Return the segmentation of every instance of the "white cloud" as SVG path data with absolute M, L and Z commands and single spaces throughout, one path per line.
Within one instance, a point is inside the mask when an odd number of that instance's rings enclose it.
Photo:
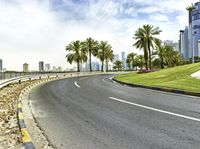
M 142 13 L 153 13 L 159 11 L 163 10 L 162 9 L 156 6 L 148 6 L 150 7 L 146 7 L 138 10 L 137 12 Z
M 133 43 L 132 37 L 136 29 L 144 24 L 152 24 L 155 26 L 159 26 L 163 31 L 160 37 L 164 40 L 167 39 L 177 40 L 178 38 L 179 30 L 183 28 L 187 25 L 187 12 L 185 9 L 193 0 L 188 2 L 188 1 L 177 0 L 161 1 L 145 0 L 136 0 L 138 2 L 151 5 L 141 9 L 131 7 L 128 9 L 123 10 L 122 2 L 109 1 L 103 0 L 97 2 L 94 0 L 89 0 L 90 4 L 85 12 L 80 10 L 81 13 L 86 13 L 84 18 L 78 20 L 72 18 L 68 19 L 67 15 L 71 15 L 71 12 L 65 11 L 51 11 L 48 0 L 39 1 L 31 0 L 15 0 L 17 3 L 10 3 L 0 0 L 0 52 L 4 62 L 4 66 L 10 70 L 22 70 L 22 64 L 26 62 L 30 64 L 30 69 L 38 69 L 38 62 L 42 60 L 52 65 L 66 67 L 67 65 L 65 57 L 66 54 L 65 47 L 70 42 L 77 39 L 82 40 L 90 36 L 98 40 L 108 40 L 115 52 L 119 54 L 123 51 L 129 52 L 138 51 L 132 47 Z M 154 16 L 150 16 L 151 20 L 144 19 L 140 20 L 136 17 L 138 12 L 143 13 L 152 13 L 158 11 L 162 11 L 163 14 L 158 14 Z M 168 16 L 163 13 L 176 11 L 178 10 L 183 12 L 175 18 L 175 22 L 171 22 Z M 124 13 L 132 15 L 133 18 L 120 18 L 114 17 L 119 13 Z M 66 0 L 66 4 L 70 6 L 71 4 Z M 134 2 L 131 0 L 126 0 L 126 2 Z M 152 1 L 154 2 L 155 6 L 152 6 Z M 82 7 L 80 5 L 77 9 Z
M 152 20 L 160 22 L 164 22 L 169 21 L 169 19 L 166 15 L 156 14 L 155 15 L 151 15 L 150 18 Z

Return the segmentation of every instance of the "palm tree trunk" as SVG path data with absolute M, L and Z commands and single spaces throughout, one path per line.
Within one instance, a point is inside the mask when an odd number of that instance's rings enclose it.
M 148 69 L 148 59 L 145 59 L 145 65 L 147 71 Z
M 89 52 L 89 57 L 90 69 L 90 73 L 92 71 L 92 67 L 91 58 L 91 49 Z
M 106 60 L 106 70 L 108 73 L 108 60 Z
M 77 63 L 77 72 L 80 72 L 80 65 L 78 60 Z
M 134 70 L 134 63 L 132 61 L 132 70 Z
M 148 42 L 148 47 L 149 59 L 149 68 L 151 69 L 152 68 L 151 65 L 151 53 L 150 44 Z
M 144 48 L 144 58 L 146 70 L 148 70 L 148 51 L 146 45 Z M 142 63 L 142 58 L 141 61 Z M 141 67 L 141 69 L 142 69 L 142 68 Z
M 164 69 L 163 59 L 161 57 L 161 69 Z
M 102 61 L 101 71 L 103 72 L 104 65 L 103 67 L 104 64 L 104 61 Z

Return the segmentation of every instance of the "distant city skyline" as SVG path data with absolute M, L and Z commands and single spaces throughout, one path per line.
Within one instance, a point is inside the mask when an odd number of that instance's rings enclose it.
M 14 0 L 10 1 L 4 0 L 0 0 L 0 22 L 1 26 L 0 31 L 0 45 L 1 57 L 4 63 L 3 67 L 9 70 L 15 70 L 22 71 L 22 66 L 24 62 L 28 62 L 30 70 L 38 70 L 38 61 L 42 60 L 50 63 L 54 66 L 71 69 L 75 66 L 67 64 L 65 56 L 68 53 L 64 50 L 66 45 L 75 40 L 84 40 L 88 37 L 91 37 L 97 40 L 108 40 L 112 47 L 113 47 L 114 53 L 119 54 L 123 51 L 127 53 L 134 52 L 142 52 L 132 47 L 134 42 L 133 35 L 137 28 L 145 24 L 151 24 L 159 28 L 163 31 L 159 37 L 163 40 L 172 40 L 177 43 L 179 36 L 179 30 L 185 27 L 188 21 L 188 14 L 185 8 L 192 3 L 197 2 L 197 0 L 164 0 L 157 0 L 156 3 L 152 0 L 136 0 L 132 1 L 128 0 L 120 1 L 110 0 L 112 1 L 102 0 L 83 0 L 78 2 L 70 0 L 69 1 L 57 0 L 41 0 L 43 1 L 28 0 L 24 1 L 20 0 Z

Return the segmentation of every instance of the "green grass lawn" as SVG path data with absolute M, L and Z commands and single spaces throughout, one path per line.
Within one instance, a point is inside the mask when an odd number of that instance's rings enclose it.
M 152 86 L 177 89 L 187 90 L 191 91 L 200 92 L 200 80 L 195 78 L 193 78 L 190 76 L 191 74 L 200 70 L 200 63 L 196 63 L 194 64 L 190 64 L 182 66 L 170 68 L 162 70 L 155 72 L 139 74 L 135 73 L 122 74 L 115 77 L 117 80 L 130 83 L 139 84 L 148 86 Z

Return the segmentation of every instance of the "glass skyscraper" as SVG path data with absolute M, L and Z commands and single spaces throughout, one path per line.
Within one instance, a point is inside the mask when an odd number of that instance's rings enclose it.
M 199 45 L 200 37 L 200 2 L 196 2 L 195 5 L 195 10 L 192 11 L 192 33 L 193 43 L 192 43 L 194 47 L 194 54 L 195 58 L 197 55 L 199 58 L 200 54 L 200 49 L 199 51 L 200 47 Z

